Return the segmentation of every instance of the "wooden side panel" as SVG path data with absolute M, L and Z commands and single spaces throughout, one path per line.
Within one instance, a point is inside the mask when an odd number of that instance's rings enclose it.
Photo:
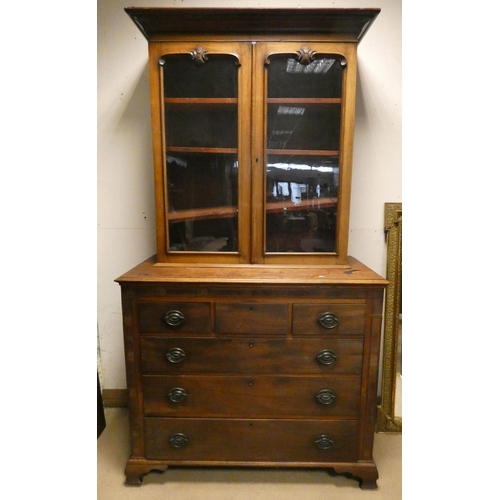
M 133 290 L 129 288 L 121 288 L 124 342 L 126 369 L 127 387 L 131 445 L 131 457 L 137 457 L 144 456 L 143 422 L 142 403 L 143 397 L 140 382 L 140 348 L 136 331 L 136 317 L 134 309 Z
M 363 372 L 362 401 L 363 415 L 361 421 L 360 434 L 360 460 L 373 460 L 372 456 L 376 421 L 377 415 L 377 389 L 380 347 L 382 316 L 383 290 L 380 290 L 376 297 L 370 303 L 368 322 L 370 334 L 365 338 L 365 348 Z

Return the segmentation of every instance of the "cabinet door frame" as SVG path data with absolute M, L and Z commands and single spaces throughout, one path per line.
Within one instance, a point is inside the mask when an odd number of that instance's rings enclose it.
M 357 56 L 355 43 L 320 42 L 321 41 L 277 41 L 259 42 L 254 45 L 253 74 L 252 165 L 252 263 L 267 264 L 284 264 L 341 265 L 346 264 L 347 258 L 351 183 L 355 108 Z M 265 253 L 266 222 L 265 200 L 266 192 L 266 164 L 267 160 L 266 145 L 267 140 L 266 123 L 267 110 L 266 105 L 267 81 L 266 61 L 274 55 L 280 54 L 293 56 L 302 49 L 314 50 L 318 55 L 333 54 L 343 57 L 346 62 L 344 73 L 341 119 L 340 148 L 339 164 L 340 170 L 336 243 L 336 252 L 328 253 Z
M 250 204 L 251 196 L 250 151 L 250 114 L 248 110 L 251 109 L 251 44 L 247 42 L 219 42 L 206 39 L 193 40 L 195 41 L 161 42 L 149 43 L 149 69 L 152 124 L 156 225 L 157 259 L 158 263 L 196 263 L 235 264 L 248 263 L 250 259 Z M 199 49 L 206 51 L 208 58 L 214 54 L 235 56 L 239 62 L 238 75 L 238 201 L 237 209 L 238 225 L 238 252 L 201 252 L 182 251 L 172 252 L 168 250 L 168 219 L 167 215 L 168 197 L 166 179 L 166 151 L 163 82 L 163 74 L 160 64 L 161 56 L 177 54 L 188 54 Z

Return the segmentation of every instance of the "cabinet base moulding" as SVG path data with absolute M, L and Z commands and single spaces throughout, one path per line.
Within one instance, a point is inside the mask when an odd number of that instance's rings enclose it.
M 209 467 L 245 467 L 249 468 L 256 467 L 281 468 L 305 468 L 310 469 L 315 468 L 327 469 L 331 475 L 344 475 L 359 481 L 360 489 L 377 489 L 377 480 L 379 476 L 377 467 L 374 461 L 365 461 L 353 463 L 292 463 L 288 462 L 284 463 L 278 462 L 248 462 L 192 461 L 179 463 L 174 461 L 149 460 L 140 458 L 132 458 L 128 461 L 125 471 L 126 480 L 125 484 L 131 486 L 141 486 L 145 475 L 151 472 L 165 472 L 170 466 Z

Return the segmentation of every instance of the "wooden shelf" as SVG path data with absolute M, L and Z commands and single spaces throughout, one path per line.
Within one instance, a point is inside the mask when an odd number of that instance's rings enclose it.
M 165 103 L 172 104 L 190 104 L 188 105 L 197 104 L 210 104 L 215 105 L 238 104 L 238 98 L 204 98 L 200 97 L 190 98 L 176 97 L 178 98 L 164 98 Z
M 221 148 L 199 147 L 193 147 L 167 146 L 167 152 L 186 153 L 199 153 L 222 154 L 237 154 L 237 148 Z
M 342 104 L 342 98 L 268 98 L 267 101 L 268 104 L 310 104 L 314 105 L 333 104 Z
M 305 200 L 297 204 L 289 200 L 280 202 L 266 202 L 266 213 L 274 213 L 281 212 L 285 210 L 290 211 L 308 210 L 317 209 L 321 209 L 333 207 L 337 205 L 338 198 L 329 198 L 326 197 L 322 198 L 318 198 L 310 200 Z
M 201 220 L 236 217 L 237 215 L 237 207 L 222 207 L 216 207 L 196 209 L 179 210 L 174 212 L 170 211 L 168 214 L 168 222 L 179 222 L 187 220 Z M 285 210 L 290 211 L 321 209 L 333 207 L 337 205 L 337 198 L 329 198 L 325 197 L 311 200 L 306 200 L 298 204 L 291 201 L 271 202 L 266 203 L 266 213 L 272 213 L 281 212 Z
M 268 149 L 267 152 L 268 155 L 293 155 L 316 156 L 339 156 L 339 150 L 299 150 L 277 149 Z
M 168 222 L 179 222 L 187 220 L 200 220 L 224 218 L 237 217 L 237 207 L 231 207 L 223 206 L 221 207 L 215 207 L 195 209 L 180 210 L 175 212 L 169 211 L 168 214 Z

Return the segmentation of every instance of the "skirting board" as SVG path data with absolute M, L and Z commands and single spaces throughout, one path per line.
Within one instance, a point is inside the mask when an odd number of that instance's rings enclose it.
M 126 389 L 102 389 L 102 396 L 104 407 L 128 407 L 128 395 Z

